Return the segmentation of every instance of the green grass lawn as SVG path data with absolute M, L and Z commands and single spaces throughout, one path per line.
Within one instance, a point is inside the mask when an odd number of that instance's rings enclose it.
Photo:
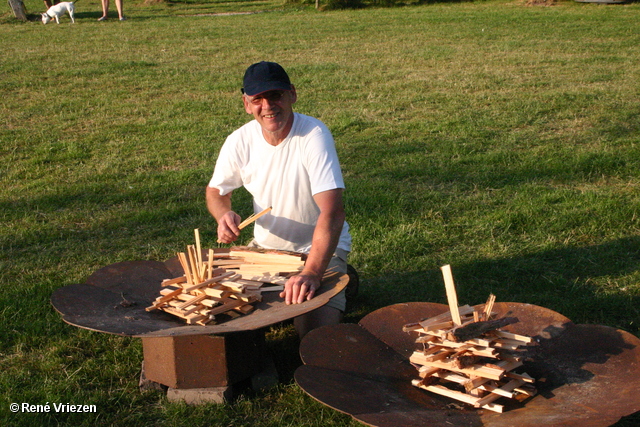
M 602 5 L 563 1 L 551 7 L 528 7 L 521 1 L 439 2 L 395 8 L 318 12 L 311 6 L 262 1 L 136 3 L 125 0 L 126 21 L 118 22 L 113 1 L 109 22 L 96 22 L 102 11 L 98 0 L 78 0 L 75 26 L 66 17 L 44 26 L 36 18 L 45 8 L 40 0 L 25 1 L 33 22 L 15 22 L 6 3 L 0 11 L 0 251 L 0 426 L 64 425 L 261 426 L 355 426 L 359 423 L 312 400 L 291 379 L 297 363 L 297 341 L 290 325 L 279 325 L 267 334 L 283 383 L 269 392 L 243 394 L 234 404 L 193 407 L 169 403 L 162 394 L 137 390 L 142 350 L 139 340 L 85 331 L 63 323 L 48 301 L 55 288 L 84 281 L 95 269 L 124 260 L 166 260 L 192 242 L 193 228 L 200 228 L 204 247 L 216 247 L 215 222 L 206 211 L 203 194 L 224 137 L 251 118 L 242 109 L 239 89 L 244 68 L 261 59 L 281 62 L 298 88 L 297 111 L 321 118 L 334 133 L 346 181 L 345 203 L 354 241 L 350 262 L 361 274 L 360 296 L 345 321 L 356 322 L 372 310 L 402 301 L 447 302 L 439 266 L 451 263 L 461 304 L 479 304 L 493 292 L 499 301 L 527 302 L 553 309 L 580 323 L 597 323 L 640 333 L 640 4 Z M 11 402 L 96 404 L 96 414 L 47 413 L 13 414 L 8 409 Z M 234 202 L 243 217 L 251 211 L 248 195 L 240 191 Z M 251 226 L 242 235 L 242 242 L 249 240 Z

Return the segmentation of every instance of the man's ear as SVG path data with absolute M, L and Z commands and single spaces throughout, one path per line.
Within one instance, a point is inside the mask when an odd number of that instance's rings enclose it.
M 248 100 L 246 95 L 243 95 L 242 98 L 243 98 L 243 102 L 245 109 L 245 110 L 247 113 L 252 115 L 253 113 L 252 108 L 251 110 L 251 105 Z

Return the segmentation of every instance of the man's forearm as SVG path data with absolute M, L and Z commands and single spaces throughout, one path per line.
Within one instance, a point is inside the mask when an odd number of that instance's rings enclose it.
M 207 186 L 206 191 L 206 201 L 207 207 L 212 216 L 219 222 L 222 216 L 231 210 L 231 193 L 222 196 L 218 189 Z
M 343 211 L 339 210 L 338 212 L 322 213 L 319 218 L 313 236 L 311 249 L 308 255 L 302 274 L 311 274 L 322 277 L 336 249 L 340 237 L 344 222 L 345 216 Z

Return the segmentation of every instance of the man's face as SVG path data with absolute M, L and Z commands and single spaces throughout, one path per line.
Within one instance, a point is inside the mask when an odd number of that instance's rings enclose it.
M 246 112 L 253 115 L 261 126 L 267 140 L 272 136 L 280 142 L 287 136 L 293 122 L 293 112 L 292 105 L 296 102 L 297 98 L 295 89 L 292 85 L 292 89 L 288 91 L 277 90 L 269 91 L 253 96 L 244 95 L 243 100 Z

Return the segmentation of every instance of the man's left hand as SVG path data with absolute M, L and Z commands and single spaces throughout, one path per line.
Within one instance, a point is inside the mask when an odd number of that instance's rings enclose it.
M 298 304 L 311 299 L 314 297 L 315 293 L 321 284 L 320 277 L 314 274 L 305 274 L 304 272 L 298 275 L 290 277 L 284 286 L 284 291 L 280 293 L 280 297 L 284 297 L 286 305 L 294 304 Z

